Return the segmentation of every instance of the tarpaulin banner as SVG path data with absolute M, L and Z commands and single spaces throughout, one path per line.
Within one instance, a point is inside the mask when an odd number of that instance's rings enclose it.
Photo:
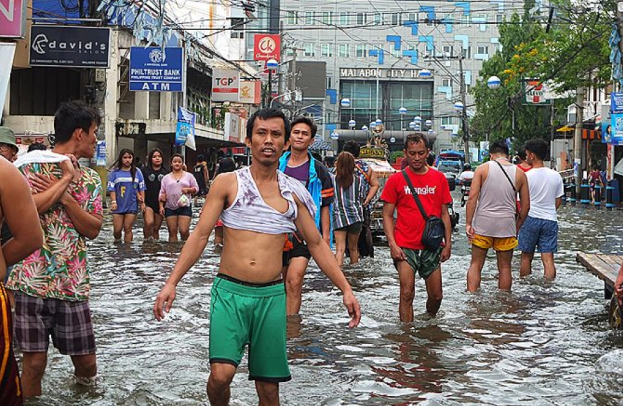
M 176 129 L 175 142 L 175 146 L 181 146 L 186 144 L 189 137 L 192 137 L 194 143 L 195 130 L 195 126 L 196 114 L 182 107 L 178 107 L 178 120 Z

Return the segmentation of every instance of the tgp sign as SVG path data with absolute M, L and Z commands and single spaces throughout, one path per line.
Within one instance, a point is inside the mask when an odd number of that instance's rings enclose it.
M 281 40 L 280 35 L 260 34 L 254 34 L 254 61 L 265 61 L 271 59 L 275 59 L 276 61 L 280 61 L 280 44 Z
M 0 0 L 0 38 L 23 38 L 25 35 L 25 28 L 27 0 Z
M 239 71 L 231 69 L 213 69 L 212 92 L 212 101 L 216 101 L 221 102 L 225 101 L 238 102 L 239 82 Z

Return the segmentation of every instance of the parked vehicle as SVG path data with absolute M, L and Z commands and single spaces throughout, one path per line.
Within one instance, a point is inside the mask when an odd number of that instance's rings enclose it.
M 378 191 L 370 203 L 371 215 L 371 230 L 374 237 L 378 237 L 384 235 L 383 226 L 382 209 L 383 211 L 383 203 L 380 198 L 383 188 L 388 178 L 399 170 L 392 167 L 387 160 L 376 158 L 360 158 L 360 159 L 365 162 L 376 172 L 380 186 Z
M 462 165 L 460 161 L 450 160 L 441 160 L 443 161 L 438 161 L 437 170 L 443 173 L 448 181 L 450 191 L 454 191 L 456 188 L 457 179 L 461 170 Z
M 466 203 L 469 198 L 469 195 L 472 181 L 470 180 L 465 180 L 459 183 L 461 183 L 461 189 L 460 187 L 461 195 L 461 207 L 464 207 Z

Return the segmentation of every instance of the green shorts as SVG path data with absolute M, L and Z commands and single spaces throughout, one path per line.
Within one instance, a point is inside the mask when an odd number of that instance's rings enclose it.
M 440 247 L 437 251 L 431 251 L 427 249 L 418 250 L 418 249 L 401 248 L 405 254 L 407 263 L 408 263 L 414 272 L 416 272 L 424 279 L 428 278 L 436 269 L 438 269 L 441 263 L 441 252 L 444 247 Z M 397 268 L 397 261 L 393 261 L 396 268 Z
M 271 382 L 285 382 L 291 379 L 287 358 L 286 341 L 286 302 L 285 289 L 282 281 L 264 285 L 251 285 L 220 274 L 215 278 L 212 288 L 209 349 L 210 363 L 226 363 L 238 366 L 244 354 L 245 345 L 249 347 L 248 356 L 249 379 Z

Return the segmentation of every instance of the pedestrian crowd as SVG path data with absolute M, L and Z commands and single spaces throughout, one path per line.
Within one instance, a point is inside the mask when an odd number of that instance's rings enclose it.
M 304 277 L 311 258 L 341 292 L 351 328 L 358 325 L 362 316 L 359 304 L 342 270 L 347 256 L 352 266 L 364 255 L 373 255 L 370 230 L 371 203 L 380 195 L 384 231 L 399 281 L 399 320 L 413 322 L 416 273 L 426 282 L 426 312 L 435 317 L 443 300 L 441 264 L 452 257 L 452 230 L 449 209 L 453 201 L 446 176 L 429 165 L 429 147 L 423 134 L 416 132 L 405 136 L 405 168 L 389 177 L 381 191 L 378 174 L 359 156 L 359 144 L 348 141 L 329 169 L 309 152 L 318 128 L 313 120 L 303 116 L 290 122 L 280 110 L 267 109 L 258 111 L 248 119 L 245 142 L 252 154 L 252 165 L 236 170 L 232 158 L 221 159 L 211 180 L 204 155 L 200 155 L 192 171 L 187 173 L 183 155 L 173 153 L 167 169 L 161 149 L 151 150 L 143 167 L 138 167 L 133 150 L 121 149 L 107 180 L 115 241 L 133 242 L 133 227 L 138 214 L 142 212 L 144 240 L 158 240 L 162 222 L 166 222 L 169 242 L 185 241 L 177 262 L 158 295 L 153 308 L 155 319 L 162 320 L 175 302 L 177 284 L 201 256 L 214 229 L 216 245 L 222 248 L 219 270 L 212 284 L 209 342 L 210 372 L 206 389 L 211 405 L 228 405 L 230 385 L 248 346 L 248 370 L 262 405 L 279 405 L 279 383 L 291 380 L 286 351 L 286 317 L 299 317 Z M 70 355 L 77 384 L 95 385 L 97 372 L 95 339 L 89 306 L 90 276 L 87 260 L 87 239 L 97 238 L 103 223 L 102 184 L 98 173 L 78 162 L 94 156 L 100 117 L 97 110 L 75 101 L 61 104 L 54 119 L 55 140 L 53 150 L 30 152 L 18 158 L 14 133 L 4 126 L 0 131 L 0 183 L 0 222 L 3 226 L 0 276 L 7 284 L 0 284 L 0 352 L 5 362 L 0 372 L 0 405 L 22 405 L 22 399 L 40 395 L 50 339 L 61 354 Z M 520 276 L 530 275 L 534 253 L 539 251 L 547 280 L 557 276 L 553 256 L 557 249 L 557 212 L 563 193 L 561 175 L 543 166 L 549 148 L 545 141 L 534 139 L 524 144 L 525 162 L 519 171 L 510 161 L 508 146 L 503 142 L 490 143 L 490 160 L 469 174 L 471 189 L 467 203 L 465 232 L 473 250 L 467 276 L 467 291 L 474 292 L 480 288 L 481 274 L 489 248 L 496 252 L 500 290 L 512 289 L 511 262 L 514 248 L 521 250 Z M 205 197 L 197 224 L 191 234 L 192 207 Z M 21 384 L 12 345 L 22 353 Z

